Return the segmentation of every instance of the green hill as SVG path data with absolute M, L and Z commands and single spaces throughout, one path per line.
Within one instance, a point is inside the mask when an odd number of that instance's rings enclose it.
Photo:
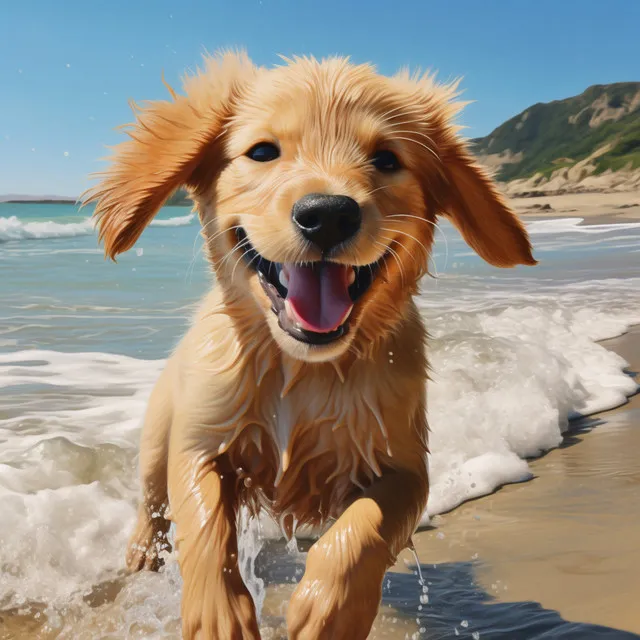
M 186 190 L 179 188 L 172 194 L 166 202 L 164 206 L 191 206 L 193 203 Z
M 554 170 L 572 166 L 598 152 L 592 159 L 593 167 L 588 173 L 598 174 L 608 169 L 615 171 L 627 167 L 640 168 L 640 81 L 591 86 L 580 95 L 563 100 L 535 104 L 497 128 L 488 136 L 472 140 L 472 149 L 483 163 L 496 169 L 498 180 L 505 181 L 526 178 L 538 173 L 548 177 Z

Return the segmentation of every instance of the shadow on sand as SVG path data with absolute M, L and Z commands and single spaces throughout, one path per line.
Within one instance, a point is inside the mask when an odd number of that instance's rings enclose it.
M 564 620 L 558 612 L 543 607 L 537 602 L 498 602 L 475 581 L 474 563 L 444 563 L 435 565 L 420 565 L 424 582 L 428 588 L 429 602 L 419 610 L 421 589 L 416 575 L 391 573 L 382 600 L 405 615 L 414 615 L 426 630 L 420 637 L 429 640 L 442 640 L 450 638 L 480 638 L 484 640 L 606 640 L 639 640 L 640 636 L 612 628 Z
M 462 563 L 420 564 L 423 583 L 428 589 L 425 595 L 413 565 L 414 573 L 389 572 L 385 578 L 382 604 L 393 609 L 401 619 L 414 621 L 417 628 L 425 629 L 417 636 L 422 640 L 444 640 L 460 638 L 487 640 L 640 640 L 640 635 L 611 628 L 566 620 L 557 612 L 543 607 L 537 602 L 498 602 L 475 581 L 475 562 Z M 256 564 L 256 573 L 269 586 L 299 581 L 303 569 L 303 559 L 289 556 L 279 543 L 271 543 L 261 552 Z M 428 603 L 423 596 L 428 594 Z

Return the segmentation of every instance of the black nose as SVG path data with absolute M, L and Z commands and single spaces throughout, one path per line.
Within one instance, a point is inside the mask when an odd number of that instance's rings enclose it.
M 304 237 L 313 243 L 324 253 L 354 236 L 361 226 L 361 215 L 360 208 L 357 202 L 348 196 L 317 194 L 312 193 L 301 198 L 294 204 L 292 212 L 293 221 Z

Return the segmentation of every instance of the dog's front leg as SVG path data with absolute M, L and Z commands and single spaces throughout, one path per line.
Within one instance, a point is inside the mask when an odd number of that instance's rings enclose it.
M 214 459 L 202 453 L 180 451 L 170 456 L 169 473 L 169 493 L 172 518 L 176 524 L 176 546 L 183 583 L 181 612 L 183 639 L 188 640 L 248 640 L 260 638 L 253 601 L 239 573 L 236 525 L 237 500 L 234 474 L 223 457 Z
M 428 488 L 426 469 L 415 472 L 396 471 L 384 476 L 363 495 L 350 505 L 331 528 L 312 546 L 308 554 L 305 573 L 290 602 L 287 617 L 289 636 L 292 640 L 359 640 L 367 638 L 380 604 L 384 574 L 395 561 L 396 556 L 407 544 L 420 518 L 426 503 Z

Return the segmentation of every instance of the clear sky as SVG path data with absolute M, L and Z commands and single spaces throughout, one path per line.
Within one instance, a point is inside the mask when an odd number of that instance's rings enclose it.
M 640 0 L 173 0 L 0 0 L 0 194 L 13 193 L 76 195 L 88 184 L 87 175 L 103 167 L 104 148 L 120 139 L 114 128 L 132 119 L 126 101 L 166 97 L 160 72 L 176 87 L 184 70 L 199 64 L 203 50 L 244 46 L 257 64 L 277 64 L 277 54 L 350 55 L 356 62 L 373 62 L 387 75 L 406 65 L 436 69 L 443 80 L 464 75 L 465 98 L 477 101 L 461 116 L 469 137 L 481 136 L 531 104 L 576 95 L 592 84 L 640 80 Z

